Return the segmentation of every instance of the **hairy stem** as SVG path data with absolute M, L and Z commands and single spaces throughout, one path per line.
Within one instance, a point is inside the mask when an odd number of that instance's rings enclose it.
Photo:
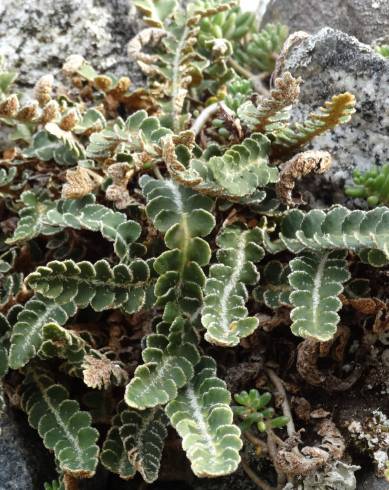
M 289 420 L 287 424 L 287 428 L 288 436 L 291 437 L 295 434 L 296 431 L 291 411 L 288 400 L 287 395 L 281 380 L 275 372 L 270 368 L 266 368 L 266 372 L 276 389 L 282 397 L 282 406 L 283 414 L 289 418 Z
M 216 102 L 204 108 L 194 122 L 191 128 L 191 131 L 197 136 L 211 115 L 212 115 L 217 112 L 217 111 L 219 107 L 219 102 Z

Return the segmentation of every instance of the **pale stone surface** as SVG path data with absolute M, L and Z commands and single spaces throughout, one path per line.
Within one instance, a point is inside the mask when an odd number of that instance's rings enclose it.
M 357 99 L 357 110 L 350 122 L 314 140 L 313 149 L 328 150 L 334 158 L 333 168 L 325 176 L 337 182 L 343 179 L 350 180 L 352 172 L 355 168 L 364 170 L 375 164 L 381 165 L 389 161 L 389 61 L 377 54 L 368 46 L 361 43 L 355 38 L 336 30 L 325 28 L 309 37 L 288 52 L 283 69 L 288 70 L 295 76 L 301 76 L 304 81 L 301 91 L 301 102 L 293 111 L 293 117 L 298 120 L 303 120 L 305 116 L 336 94 L 347 91 L 353 93 Z
M 341 30 L 356 37 L 361 41 L 369 44 L 384 35 L 388 35 L 389 29 L 389 0 L 383 0 L 270 0 L 262 20 L 263 24 L 270 22 L 281 22 L 289 26 L 291 32 L 298 30 L 304 30 L 310 33 L 314 33 L 326 26 Z
M 39 77 L 48 72 L 56 73 L 70 54 L 80 54 L 102 71 L 110 71 L 118 75 L 129 74 L 139 79 L 139 73 L 129 61 L 126 50 L 127 43 L 138 29 L 134 18 L 130 19 L 130 0 L 124 0 L 16 0 L 0 0 L 0 54 L 5 56 L 9 67 L 16 68 L 20 72 L 18 83 L 22 86 L 32 86 Z

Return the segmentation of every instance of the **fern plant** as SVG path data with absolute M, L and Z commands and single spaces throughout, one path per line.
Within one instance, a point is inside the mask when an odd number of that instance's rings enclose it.
M 273 324 L 281 319 L 294 335 L 314 343 L 333 340 L 346 320 L 341 301 L 359 294 L 364 278 L 351 277 L 358 266 L 370 272 L 389 264 L 389 210 L 385 205 L 386 180 L 373 174 L 360 183 L 384 205 L 365 212 L 335 205 L 329 209 L 298 209 L 300 201 L 292 198 L 295 181 L 312 172 L 321 173 L 331 165 L 329 153 L 304 151 L 304 146 L 321 133 L 348 122 L 355 109 L 355 98 L 351 93 L 337 94 L 303 123 L 291 122 L 290 106 L 298 103 L 301 81 L 284 72 L 267 95 L 257 93 L 251 69 L 267 80 L 287 31 L 276 25 L 259 32 L 253 15 L 243 13 L 235 1 L 203 0 L 180 7 L 175 0 L 135 0 L 146 26 L 129 44 L 129 53 L 147 74 L 147 87 L 133 89 L 129 78 L 100 73 L 81 57 L 74 54 L 64 63 L 68 95 L 50 74 L 36 83 L 33 101 L 27 102 L 13 85 L 15 74 L 4 69 L 0 72 L 0 123 L 16 130 L 0 162 L 1 223 L 0 248 L 0 376 L 3 395 L 23 410 L 54 457 L 60 478 L 45 488 L 70 488 L 70 481 L 92 477 L 100 464 L 126 481 L 140 474 L 146 483 L 155 482 L 164 463 L 164 442 L 175 449 L 179 440 L 196 477 L 216 477 L 234 473 L 241 463 L 242 435 L 255 423 L 259 431 L 285 430 L 286 416 L 274 416 L 268 392 L 249 391 L 235 397 L 239 407 L 231 409 L 231 395 L 224 377 L 229 359 L 237 359 L 269 331 L 262 327 L 271 310 Z

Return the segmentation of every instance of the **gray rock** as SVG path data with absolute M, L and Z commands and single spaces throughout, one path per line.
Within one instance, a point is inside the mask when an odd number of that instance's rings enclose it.
M 357 490 L 388 490 L 388 482 L 383 478 L 378 478 L 371 472 L 365 472 L 359 479 Z
M 28 425 L 22 414 L 13 411 L 0 415 L 0 490 L 31 490 L 42 489 L 44 481 L 50 481 L 55 478 L 54 466 L 54 462 L 49 452 L 45 450 L 39 437 Z
M 55 73 L 62 65 L 67 56 L 74 54 L 80 54 L 102 72 L 109 71 L 118 75 L 129 74 L 139 80 L 139 73 L 129 61 L 126 51 L 127 42 L 132 38 L 137 28 L 137 23 L 130 19 L 130 2 L 126 0 L 65 0 L 58 1 L 45 0 L 0 0 L 0 54 L 5 56 L 9 67 L 15 67 L 20 73 L 18 81 L 20 86 L 32 86 L 44 74 L 50 72 Z
M 356 37 L 362 42 L 369 43 L 389 32 L 389 2 L 385 0 L 276 0 L 271 0 L 262 19 L 263 24 L 270 22 L 280 22 L 288 25 L 291 31 L 302 30 L 313 33 L 326 26 L 341 30 Z
M 389 98 L 389 61 L 377 54 L 368 46 L 361 43 L 355 38 L 336 30 L 325 28 L 316 34 L 308 37 L 295 47 L 291 47 L 286 56 L 282 69 L 288 70 L 295 76 L 301 76 L 304 81 L 301 92 L 301 102 L 294 112 L 293 117 L 298 120 L 302 120 L 311 112 L 335 94 L 348 91 L 357 97 L 357 110 L 350 122 L 314 140 L 313 149 L 329 150 L 335 160 L 331 171 L 325 174 L 333 183 L 343 180 L 350 181 L 352 172 L 355 168 L 365 170 L 375 164 L 381 165 L 389 161 L 389 107 L 387 102 Z

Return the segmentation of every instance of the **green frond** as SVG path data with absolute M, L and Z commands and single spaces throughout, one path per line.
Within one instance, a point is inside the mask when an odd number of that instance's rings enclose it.
M 334 128 L 340 124 L 344 124 L 350 121 L 351 117 L 355 112 L 356 101 L 355 96 L 348 92 L 333 96 L 330 101 L 325 102 L 324 106 L 320 108 L 320 112 L 310 114 L 307 120 L 302 123 L 295 123 L 289 126 L 277 133 L 276 138 L 272 145 L 273 155 L 284 154 L 298 149 L 310 142 L 314 138 Z
M 13 236 L 5 242 L 12 244 L 29 240 L 41 234 L 46 235 L 52 235 L 66 228 L 71 228 L 79 230 L 83 229 L 100 232 L 105 239 L 114 242 L 114 251 L 123 262 L 129 260 L 131 251 L 131 244 L 139 238 L 141 231 L 141 227 L 137 222 L 127 219 L 125 214 L 111 209 L 103 205 L 95 203 L 95 196 L 91 194 L 79 200 L 63 199 L 54 202 L 46 200 L 42 202 L 31 192 L 24 192 L 21 199 L 25 205 L 20 212 L 20 219 Z
M 90 137 L 88 145 L 86 149 L 86 157 L 93 159 L 114 159 L 117 161 L 127 161 L 136 167 L 142 167 L 147 164 L 151 167 L 160 157 L 160 151 L 158 151 L 158 146 L 162 137 L 171 133 L 171 130 L 162 127 L 159 120 L 155 117 L 148 117 L 147 112 L 142 110 L 136 112 L 127 118 L 125 122 L 119 117 L 112 126 L 101 131 L 93 133 Z
M 53 160 L 59 165 L 68 166 L 72 166 L 77 164 L 78 160 L 85 158 L 85 151 L 83 147 L 71 132 L 62 130 L 56 123 L 48 123 L 44 129 L 36 133 L 33 137 L 30 146 L 23 151 L 23 156 L 27 158 L 35 158 L 46 162 Z
M 258 229 L 244 231 L 238 227 L 232 226 L 224 229 L 218 237 L 216 242 L 219 247 L 217 254 L 217 263 L 211 265 L 208 278 L 204 290 L 204 305 L 202 311 L 202 323 L 206 330 L 205 339 L 211 343 L 226 346 L 233 346 L 238 344 L 242 338 L 251 334 L 258 327 L 258 319 L 248 316 L 246 305 L 248 298 L 248 293 L 246 285 L 252 285 L 257 283 L 259 276 L 255 263 L 261 260 L 264 255 L 263 249 L 258 245 L 261 236 Z
M 305 249 L 316 251 L 331 250 L 350 250 L 361 254 L 365 254 L 365 258 L 371 265 L 379 267 L 389 262 L 389 209 L 385 207 L 379 207 L 369 211 L 357 210 L 353 211 L 341 206 L 335 206 L 326 212 L 318 209 L 305 213 L 299 210 L 293 210 L 287 213 L 282 222 L 280 235 L 281 243 L 294 253 L 299 253 Z
M 181 317 L 177 317 L 171 325 L 165 323 L 159 324 L 156 334 L 149 335 L 146 340 L 146 347 L 141 354 L 145 364 L 137 366 L 133 378 L 126 388 L 125 401 L 129 407 L 143 410 L 165 404 L 176 397 L 179 389 L 186 385 L 194 375 L 194 366 L 199 362 L 200 356 L 196 346 L 197 340 L 192 326 L 189 321 Z
M 292 287 L 290 298 L 293 308 L 291 314 L 292 324 L 291 329 L 295 335 L 303 337 L 312 337 L 324 342 L 331 339 L 336 332 L 340 318 L 337 312 L 341 307 L 341 302 L 338 296 L 343 290 L 343 286 L 350 276 L 345 258 L 346 253 L 342 251 L 326 252 L 320 252 L 304 251 L 301 255 L 290 262 L 291 272 L 288 277 L 289 282 Z
M 216 363 L 211 357 L 202 357 L 196 368 L 195 374 L 191 382 L 179 392 L 177 397 L 167 405 L 166 411 L 171 423 L 183 440 L 183 447 L 191 463 L 192 469 L 197 477 L 215 477 L 233 473 L 237 468 L 240 462 L 239 452 L 242 446 L 239 428 L 233 424 L 233 413 L 229 406 L 231 397 L 224 382 L 216 377 Z
M 130 462 L 128 453 L 124 446 L 123 440 L 120 435 L 120 430 L 122 426 L 121 413 L 125 410 L 125 406 L 123 402 L 120 402 L 118 409 L 118 413 L 113 417 L 111 427 L 107 434 L 101 450 L 100 459 L 103 466 L 110 471 L 116 474 L 121 478 L 125 480 L 132 479 L 136 473 L 136 469 L 132 463 Z
M 61 470 L 77 478 L 91 478 L 95 473 L 98 461 L 99 448 L 96 443 L 99 435 L 97 430 L 91 427 L 91 417 L 88 412 L 80 411 L 79 405 L 77 401 L 69 399 L 69 393 L 62 385 L 56 384 L 50 376 L 42 371 L 30 371 L 25 378 L 22 388 L 21 404 L 23 409 L 28 415 L 28 420 L 31 426 L 37 430 L 47 448 L 54 451 L 55 456 Z
M 201 159 L 192 158 L 187 148 L 182 145 L 175 146 L 172 138 L 166 136 L 163 140 L 163 156 L 172 178 L 181 184 L 192 188 L 198 192 L 213 196 L 230 198 L 234 199 L 252 194 L 259 187 L 263 187 L 278 180 L 278 169 L 269 165 L 268 155 L 270 151 L 270 142 L 267 137 L 259 133 L 253 133 L 250 137 L 245 139 L 242 144 L 234 145 L 221 155 L 214 155 L 210 152 L 205 151 Z
M 190 189 L 184 188 L 169 180 L 156 180 L 144 175 L 140 180 L 140 184 L 147 201 L 146 212 L 158 230 L 165 232 L 165 243 L 168 249 L 159 256 L 154 262 L 154 269 L 160 276 L 157 281 L 155 289 L 156 304 L 163 307 L 168 303 L 177 304 L 185 312 L 192 313 L 198 309 L 201 304 L 202 294 L 205 278 L 202 268 L 208 264 L 211 256 L 211 251 L 207 242 L 201 238 L 208 235 L 216 224 L 214 218 L 210 211 L 213 206 L 213 201 L 208 197 L 199 195 Z
M 89 305 L 96 311 L 102 311 L 108 309 L 121 308 L 127 313 L 133 313 L 140 310 L 145 300 L 144 284 L 149 280 L 150 272 L 147 263 L 139 259 L 132 261 L 130 265 L 120 264 L 111 267 L 107 261 L 103 259 L 98 261 L 94 264 L 84 261 L 77 263 L 70 259 L 62 262 L 56 261 L 49 262 L 46 266 L 40 266 L 26 278 L 26 283 L 36 292 L 48 298 L 55 300 L 56 304 L 62 305 L 74 301 L 78 307 L 84 308 Z
M 31 191 L 25 191 L 20 195 L 20 200 L 23 205 L 19 213 L 19 221 L 12 237 L 7 239 L 6 243 L 10 245 L 30 240 L 41 234 L 50 235 L 56 233 L 56 229 L 44 220 L 47 212 L 54 207 L 54 202 L 53 202 L 46 198 L 39 198 L 36 194 Z
M 35 357 L 43 342 L 43 329 L 45 325 L 51 322 L 55 322 L 60 325 L 64 325 L 71 316 L 75 315 L 76 311 L 76 305 L 72 300 L 60 305 L 55 301 L 46 297 L 35 296 L 28 301 L 18 315 L 16 323 L 13 325 L 10 343 L 9 362 L 11 369 L 17 369 L 26 365 L 31 359 Z
M 167 436 L 167 426 L 168 420 L 163 409 L 156 407 L 157 408 L 147 409 L 141 412 L 136 410 L 126 409 L 121 412 L 120 416 L 122 424 L 119 431 L 129 462 L 141 475 L 144 481 L 149 484 L 157 480 L 159 472 L 163 449 L 165 440 Z

